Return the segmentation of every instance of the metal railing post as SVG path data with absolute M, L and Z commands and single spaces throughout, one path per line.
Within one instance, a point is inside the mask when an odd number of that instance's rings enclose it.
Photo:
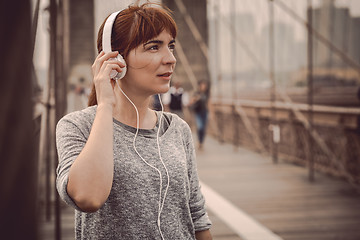
M 270 129 L 272 134 L 270 136 L 270 149 L 272 157 L 273 162 L 276 163 L 278 162 L 278 156 L 277 149 L 278 145 L 277 141 L 278 137 L 277 136 L 281 133 L 277 132 L 280 131 L 279 126 L 277 125 L 275 104 L 276 102 L 276 90 L 275 67 L 275 49 L 274 26 L 274 7 L 273 0 L 269 0 L 269 56 L 269 73 L 271 84 L 271 112 Z
M 307 56 L 308 63 L 307 80 L 308 89 L 307 93 L 308 107 L 308 112 L 309 126 L 307 134 L 308 142 L 308 150 L 307 154 L 309 171 L 309 179 L 310 181 L 314 181 L 314 165 L 313 146 L 313 142 L 312 138 L 311 133 L 313 126 L 313 80 L 312 76 L 313 68 L 313 47 L 312 24 L 312 1 L 308 0 L 307 16 L 308 20 L 308 33 Z

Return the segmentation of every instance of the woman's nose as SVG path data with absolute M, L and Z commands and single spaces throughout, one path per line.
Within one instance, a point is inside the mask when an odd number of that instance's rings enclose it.
M 165 54 L 163 58 L 163 63 L 166 64 L 174 64 L 176 63 L 176 59 L 174 55 L 173 51 L 172 51 L 169 49 L 167 49 Z

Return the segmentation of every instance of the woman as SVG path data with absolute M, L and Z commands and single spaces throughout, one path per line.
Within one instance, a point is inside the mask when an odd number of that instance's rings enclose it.
M 190 103 L 191 108 L 194 110 L 197 129 L 198 144 L 198 148 L 199 150 L 203 150 L 203 143 L 205 138 L 207 122 L 208 118 L 208 109 L 209 93 L 210 91 L 209 87 L 208 82 L 201 80 L 203 81 L 199 81 L 198 86 L 198 90 L 194 95 Z
M 116 52 L 103 53 L 102 48 L 102 35 L 104 24 L 100 27 L 97 44 L 99 53 L 92 67 L 94 78 L 93 90 L 89 98 L 89 107 L 81 111 L 71 113 L 62 118 L 57 125 L 56 135 L 59 160 L 57 171 L 57 188 L 62 199 L 76 209 L 76 239 L 212 239 L 209 229 L 211 225 L 204 206 L 204 199 L 200 191 L 195 160 L 195 154 L 190 130 L 187 124 L 176 115 L 154 111 L 149 108 L 152 95 L 167 92 L 176 61 L 173 53 L 177 29 L 174 21 L 165 9 L 147 4 L 139 6 L 130 6 L 117 15 L 112 29 L 111 40 L 112 49 Z M 123 79 L 115 81 L 110 79 L 110 73 L 114 70 L 121 73 L 126 65 L 113 59 L 119 53 L 123 56 L 127 65 L 127 70 Z

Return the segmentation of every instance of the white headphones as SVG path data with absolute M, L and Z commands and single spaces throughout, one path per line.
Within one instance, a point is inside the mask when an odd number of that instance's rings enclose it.
M 154 166 L 150 164 L 141 156 L 136 147 L 136 138 L 138 134 L 139 130 L 139 115 L 137 107 L 125 93 L 121 88 L 117 80 L 118 80 L 124 77 L 126 73 L 126 63 L 123 58 L 119 53 L 115 59 L 125 64 L 125 67 L 121 70 L 124 70 L 120 73 L 113 69 L 110 74 L 110 78 L 116 80 L 117 85 L 122 93 L 132 105 L 135 109 L 137 117 L 136 128 L 136 132 L 133 141 L 133 148 L 136 153 L 146 165 L 157 171 L 159 175 L 160 185 L 159 191 L 158 212 L 158 216 L 157 223 L 160 234 L 162 240 L 165 240 L 161 228 L 161 219 L 160 219 L 163 208 L 170 183 L 170 179 L 168 171 L 164 162 L 161 155 L 159 139 L 159 135 L 162 124 L 163 114 L 163 106 L 160 95 L 159 96 L 161 107 L 161 114 L 158 126 L 157 137 L 157 142 L 159 158 L 165 170 L 167 178 L 167 184 L 164 193 L 162 194 L 163 183 L 161 171 Z M 111 14 L 106 21 L 104 27 L 103 31 L 102 40 L 103 52 L 107 53 L 112 51 L 111 46 L 111 36 L 113 24 L 117 15 L 121 11 L 118 11 Z
M 102 41 L 102 46 L 104 53 L 108 53 L 112 51 L 111 42 L 111 36 L 112 32 L 113 24 L 116 18 L 120 11 L 119 11 L 112 13 L 107 19 L 103 28 Z M 122 55 L 118 54 L 116 58 L 112 58 L 111 60 L 115 59 L 119 61 L 125 65 L 124 69 L 123 67 L 121 73 L 117 72 L 116 70 L 112 70 L 110 74 L 110 78 L 116 80 L 122 79 L 125 75 L 127 70 L 126 63 Z

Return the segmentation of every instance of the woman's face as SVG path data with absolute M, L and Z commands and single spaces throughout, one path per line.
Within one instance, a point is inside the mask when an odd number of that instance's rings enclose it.
M 137 94 L 152 95 L 158 93 L 164 93 L 168 91 L 171 77 L 173 73 L 176 62 L 174 55 L 175 41 L 173 37 L 168 32 L 164 30 L 156 37 L 152 39 L 132 50 L 130 52 L 126 60 L 127 64 L 127 73 L 124 79 L 126 83 L 127 88 Z

